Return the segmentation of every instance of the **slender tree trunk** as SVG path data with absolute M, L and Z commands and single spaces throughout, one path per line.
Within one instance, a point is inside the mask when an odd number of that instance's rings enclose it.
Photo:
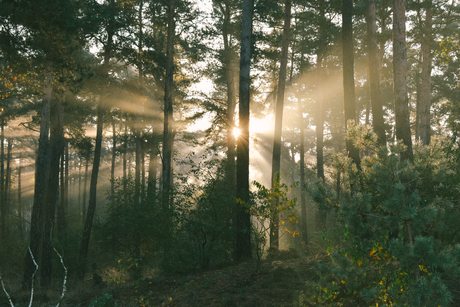
M 126 114 L 125 124 L 124 131 L 124 135 L 123 154 L 123 189 L 125 197 L 126 197 L 127 189 L 127 153 L 128 133 L 128 115 Z
M 66 213 L 68 213 L 69 209 L 69 162 L 70 164 L 69 155 L 69 145 L 68 141 L 64 138 L 65 152 L 65 183 L 64 181 L 65 186 L 64 195 L 64 202 L 65 200 L 64 207 L 64 218 Z M 64 227 L 66 227 L 66 223 L 64 223 Z
M 6 229 L 8 208 L 5 197 L 5 191 L 4 162 L 5 158 L 4 147 L 4 129 L 5 123 L 4 114 L 2 114 L 1 119 L 1 133 L 0 140 L 1 138 L 0 151 L 0 187 L 1 209 L 1 227 L 0 234 L 2 238 L 6 238 Z
M 11 178 L 11 171 L 10 167 L 11 157 L 12 143 L 11 138 L 8 138 L 7 143 L 7 157 L 6 168 L 5 189 L 5 198 L 4 196 L 7 215 L 6 222 L 6 235 L 9 236 L 10 234 L 10 224 L 9 213 L 11 209 L 10 206 L 10 199 L 9 201 L 10 195 L 9 197 Z
M 353 27 L 352 23 L 353 11 L 353 0 L 342 0 L 342 21 L 343 32 L 342 30 L 343 37 L 342 41 L 343 47 L 343 80 L 345 112 L 345 125 L 347 131 L 348 129 L 349 121 L 356 121 L 355 108 L 355 95 L 354 72 L 353 36 Z M 346 148 L 349 156 L 359 169 L 360 165 L 359 150 L 353 145 L 352 140 L 346 139 Z
M 235 75 L 234 61 L 235 55 L 230 44 L 230 35 L 229 28 L 231 21 L 231 17 L 230 6 L 226 3 L 224 7 L 222 4 L 220 8 L 224 18 L 223 23 L 223 28 L 224 54 L 225 74 L 227 86 L 227 178 L 230 186 L 234 188 L 235 184 L 236 166 L 235 161 L 236 153 L 235 148 L 236 142 L 234 134 L 235 122 L 235 108 L 236 92 L 234 75 Z
M 157 182 L 157 170 L 158 160 L 156 152 L 157 150 L 157 136 L 153 134 L 149 142 L 150 147 L 149 172 L 148 185 L 147 196 L 151 203 L 152 202 L 156 202 L 157 186 L 156 188 Z
M 163 154 L 162 179 L 163 187 L 162 204 L 163 210 L 166 215 L 170 208 L 169 207 L 171 195 L 172 167 L 172 156 L 173 128 L 172 126 L 173 122 L 173 84 L 174 80 L 173 76 L 174 70 L 174 52 L 175 30 L 175 0 L 168 0 L 168 21 L 166 67 L 165 86 L 164 109 L 164 122 L 163 145 Z
M 367 0 L 367 25 L 368 47 L 369 69 L 370 96 L 371 98 L 372 107 L 373 127 L 374 131 L 378 136 L 379 144 L 385 146 L 386 144 L 386 136 L 385 131 L 381 93 L 380 86 L 380 73 L 378 53 L 378 44 L 376 34 L 376 17 L 375 0 Z
M 241 44 L 240 67 L 239 94 L 239 119 L 240 135 L 237 142 L 237 180 L 236 197 L 241 201 L 237 203 L 237 212 L 236 259 L 239 260 L 247 259 L 252 257 L 251 250 L 251 226 L 250 215 L 246 207 L 249 200 L 249 151 L 250 135 L 249 131 L 250 109 L 250 70 L 251 48 L 252 24 L 253 0 L 243 0 L 242 15 L 242 31 Z
M 302 242 L 307 245 L 308 242 L 307 214 L 307 212 L 305 195 L 306 191 L 304 190 L 305 180 L 305 131 L 303 113 L 301 109 L 301 103 L 299 100 L 299 113 L 300 127 L 299 125 L 300 131 L 300 162 L 299 160 L 300 166 L 300 195 L 301 217 L 301 230 Z
M 107 93 L 107 85 L 105 83 L 102 88 L 97 109 L 97 125 L 96 140 L 92 172 L 91 176 L 90 191 L 88 207 L 80 249 L 80 256 L 82 260 L 86 260 L 88 252 L 91 233 L 96 208 L 97 188 L 97 184 L 101 153 L 101 149 L 103 133 L 103 120 L 105 105 L 105 97 Z M 114 30 L 113 29 L 113 24 L 109 23 L 107 41 L 104 52 L 104 62 L 102 66 L 102 76 L 107 84 L 109 70 L 109 62 L 112 55 L 113 41 Z M 85 267 L 81 266 L 78 278 L 81 280 L 84 278 L 85 271 Z M 113 0 L 111 0 L 110 5 L 113 6 Z
M 426 15 L 423 29 L 424 35 L 421 42 L 422 60 L 422 70 L 421 77 L 422 81 L 420 97 L 420 140 L 426 145 L 430 144 L 431 132 L 430 117 L 431 99 L 431 66 L 432 57 L 431 53 L 432 37 L 431 33 L 432 21 L 432 0 L 425 0 L 425 7 Z
M 80 159 L 78 165 L 78 197 L 77 195 L 78 202 L 77 207 L 80 208 L 81 211 L 80 212 L 83 217 L 83 212 L 81 202 L 81 186 L 82 176 L 81 172 L 82 166 L 82 159 Z
M 421 110 L 420 106 L 421 86 L 421 82 L 420 73 L 416 71 L 415 75 L 416 93 L 416 108 L 415 127 L 415 139 L 416 141 L 420 140 L 420 117 Z
M 116 133 L 116 128 L 115 121 L 113 118 L 112 125 L 112 145 L 113 143 L 112 150 L 111 170 L 111 194 L 110 194 L 113 198 L 115 191 L 114 192 L 115 177 L 115 172 L 116 152 L 116 140 L 117 142 Z
M 321 20 L 319 31 L 319 35 L 321 40 L 321 44 L 317 53 L 317 58 L 316 79 L 315 81 L 317 110 L 316 123 L 316 146 L 317 174 L 317 178 L 322 181 L 324 181 L 324 166 L 323 147 L 324 125 L 324 111 L 323 102 L 321 96 L 321 91 L 323 79 L 323 58 L 326 51 L 327 44 L 324 33 L 325 31 L 324 26 L 325 28 L 324 22 L 325 16 L 324 3 L 320 2 L 319 7 L 319 13 Z M 327 216 L 325 212 L 321 210 L 317 210 L 315 217 L 315 229 L 318 231 L 326 229 L 326 222 Z
M 23 239 L 24 237 L 24 220 L 23 207 L 22 200 L 21 195 L 22 197 L 21 186 L 21 179 L 22 163 L 23 163 L 21 158 L 19 158 L 18 173 L 18 187 L 17 192 L 18 206 L 19 226 L 19 230 L 20 238 Z
M 44 210 L 44 225 L 42 251 L 40 283 L 43 288 L 50 288 L 52 281 L 52 266 L 53 232 L 56 206 L 58 203 L 60 217 L 59 218 L 58 231 L 62 231 L 62 221 L 63 209 L 62 204 L 59 203 L 59 181 L 60 159 L 63 154 L 64 145 L 63 144 L 63 128 L 64 108 L 59 100 L 55 105 L 51 118 L 50 133 L 50 171 L 47 195 Z
M 146 185 L 145 178 L 145 148 L 144 137 L 141 137 L 141 146 L 140 150 L 141 156 L 141 201 L 143 202 L 145 198 L 145 183 Z
M 82 206 L 83 220 L 84 222 L 86 218 L 87 198 L 87 188 L 88 176 L 89 160 L 90 158 L 89 153 L 85 158 L 85 169 L 84 182 L 83 201 Z
M 411 135 L 409 115 L 409 108 L 407 88 L 406 77 L 407 64 L 406 33 L 405 24 L 406 20 L 405 15 L 405 0 L 394 0 L 393 11 L 394 18 L 393 19 L 393 57 L 394 87 L 395 119 L 396 140 L 402 140 L 403 144 L 408 148 L 405 151 L 401 153 L 401 159 L 413 162 L 413 156 Z
M 43 105 L 41 112 L 41 118 L 39 142 L 37 158 L 35 165 L 35 175 L 34 198 L 31 220 L 29 242 L 30 251 L 36 259 L 38 259 L 39 253 L 39 248 L 43 234 L 43 209 L 46 192 L 48 173 L 49 169 L 47 168 L 48 142 L 50 119 L 50 111 L 53 71 L 51 65 L 48 65 L 45 74 Z M 22 288 L 26 290 L 31 288 L 32 275 L 35 269 L 35 265 L 29 252 L 27 249 L 25 257 L 24 276 L 23 275 Z
M 288 56 L 289 40 L 291 17 L 291 0 L 285 0 L 285 13 L 283 37 L 278 87 L 275 117 L 274 140 L 272 162 L 271 187 L 274 188 L 275 180 L 277 173 L 280 179 L 281 152 L 282 124 L 284 104 L 284 97 L 286 81 L 287 66 Z M 270 222 L 270 248 L 275 249 L 279 249 L 279 213 L 276 209 Z M 279 204 L 275 204 L 275 209 Z M 274 200 L 277 202 L 280 200 Z

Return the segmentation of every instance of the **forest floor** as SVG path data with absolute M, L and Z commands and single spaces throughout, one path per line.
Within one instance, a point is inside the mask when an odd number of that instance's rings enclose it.
M 308 285 L 316 277 L 311 265 L 317 260 L 318 254 L 314 257 L 301 255 L 294 250 L 277 252 L 261 262 L 259 271 L 256 260 L 237 263 L 233 263 L 223 266 L 181 275 L 144 277 L 135 281 L 127 279 L 119 284 L 105 280 L 97 285 L 90 279 L 78 285 L 70 281 L 67 288 L 67 292 L 60 306 L 84 307 L 89 306 L 97 307 L 172 306 L 245 306 L 249 307 L 268 306 L 312 306 L 305 294 L 308 288 L 314 289 L 313 284 Z M 57 285 L 55 289 L 44 291 L 37 288 L 34 294 L 34 306 L 46 307 L 57 305 L 61 290 Z M 12 290 L 10 294 L 16 307 L 28 306 L 30 292 Z M 0 293 L 0 306 L 10 306 L 4 293 Z

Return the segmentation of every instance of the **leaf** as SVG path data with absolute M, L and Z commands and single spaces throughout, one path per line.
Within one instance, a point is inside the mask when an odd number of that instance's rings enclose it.
M 358 266 L 361 266 L 362 265 L 362 261 L 363 260 L 359 259 L 357 261 Z

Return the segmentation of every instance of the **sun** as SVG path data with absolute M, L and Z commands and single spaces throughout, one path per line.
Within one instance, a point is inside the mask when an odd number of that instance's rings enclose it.
M 238 137 L 240 134 L 240 129 L 238 128 L 234 128 L 233 130 L 233 134 L 235 138 L 239 138 Z

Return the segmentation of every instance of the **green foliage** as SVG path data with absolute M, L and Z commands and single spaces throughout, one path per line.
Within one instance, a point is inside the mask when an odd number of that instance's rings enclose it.
M 107 293 L 105 293 L 100 296 L 95 298 L 91 301 L 91 302 L 89 306 L 92 307 L 110 307 L 115 306 L 115 302 L 111 294 Z
M 460 278 L 459 261 L 459 244 L 452 232 L 459 232 L 458 224 L 449 219 L 449 213 L 458 216 L 457 193 L 446 193 L 446 184 L 452 188 L 458 186 L 459 182 L 455 169 L 454 160 L 446 154 L 453 145 L 449 140 L 435 139 L 429 147 L 418 144 L 414 147 L 414 164 L 400 160 L 400 153 L 406 148 L 399 143 L 388 148 L 378 146 L 377 137 L 368 126 L 352 126 L 349 135 L 359 149 L 368 153 L 362 160 L 360 172 L 356 172 L 347 158 L 343 168 L 352 184 L 348 199 L 337 203 L 335 207 L 340 222 L 344 230 L 344 241 L 336 252 L 332 246 L 327 249 L 332 263 L 325 264 L 317 263 L 317 272 L 321 279 L 317 286 L 318 303 L 337 302 L 339 306 L 352 302 L 356 305 L 378 306 L 448 306 L 452 299 L 452 290 Z M 344 161 L 343 157 L 337 159 Z
M 253 228 L 253 232 L 252 236 L 255 255 L 259 262 L 262 258 L 270 229 L 269 222 L 274 220 L 276 214 L 281 213 L 279 223 L 277 227 L 281 229 L 283 233 L 289 233 L 294 237 L 300 234 L 294 227 L 298 222 L 297 217 L 297 213 L 294 208 L 295 208 L 297 198 L 290 198 L 288 194 L 291 188 L 295 188 L 298 184 L 294 184 L 289 187 L 285 184 L 280 182 L 280 177 L 278 172 L 275 177 L 272 189 L 268 189 L 264 186 L 256 181 L 253 182 L 258 191 L 253 195 L 253 201 L 247 205 L 251 214 L 257 221 Z

